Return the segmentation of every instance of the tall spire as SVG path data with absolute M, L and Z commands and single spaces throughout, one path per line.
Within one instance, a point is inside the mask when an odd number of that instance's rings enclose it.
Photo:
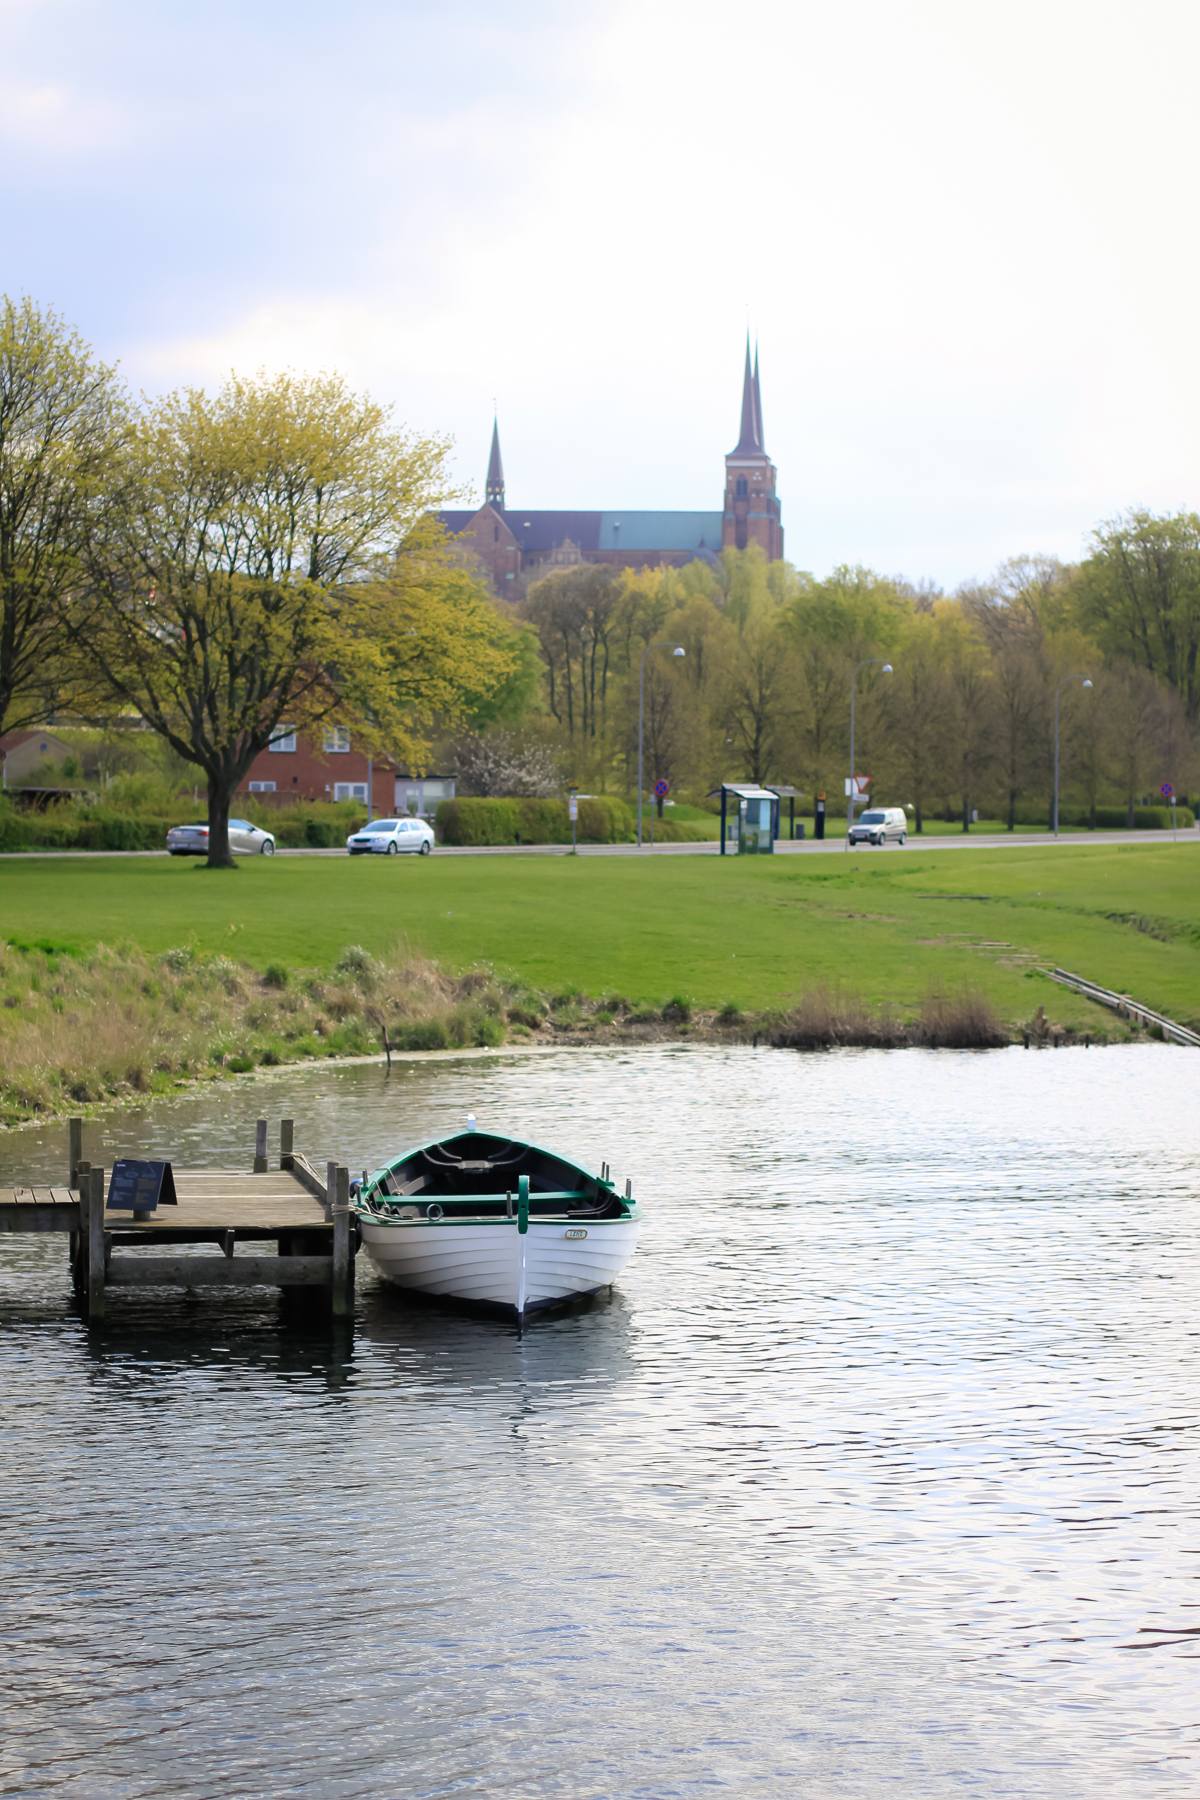
M 762 453 L 760 425 L 757 404 L 757 376 L 751 364 L 749 338 L 747 332 L 740 434 L 738 443 L 732 455 Z
M 498 433 L 498 420 L 494 419 L 494 424 L 485 493 L 485 501 L 503 512 L 505 503 L 505 487 Z
M 765 452 L 765 434 L 764 436 L 760 386 L 758 347 L 756 341 L 753 377 L 754 403 L 758 448 Z

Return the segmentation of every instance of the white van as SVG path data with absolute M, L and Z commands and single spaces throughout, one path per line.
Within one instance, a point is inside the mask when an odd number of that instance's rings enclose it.
M 906 842 L 907 826 L 906 815 L 902 808 L 872 809 L 864 812 L 854 824 L 849 834 L 851 843 L 856 845 L 864 841 L 879 846 L 890 840 L 902 845 Z

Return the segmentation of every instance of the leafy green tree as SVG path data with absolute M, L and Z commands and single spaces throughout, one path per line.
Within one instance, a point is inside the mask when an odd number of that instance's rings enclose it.
M 52 311 L 6 297 L 0 300 L 0 731 L 41 723 L 69 698 L 70 682 L 66 662 L 68 601 L 79 579 L 86 515 L 110 477 L 115 446 L 126 424 L 125 402 L 113 370 L 96 361 L 88 346 Z
M 232 866 L 227 835 L 230 801 L 239 782 L 282 723 L 309 732 L 336 718 L 378 748 L 422 766 L 432 721 L 461 719 L 511 674 L 515 660 L 495 639 L 493 607 L 427 517 L 449 494 L 445 471 L 448 442 L 389 431 L 386 410 L 350 392 L 338 376 L 284 377 L 232 378 L 216 397 L 188 389 L 149 405 L 128 436 L 119 477 L 89 521 L 87 585 L 72 615 L 73 646 L 115 700 L 133 708 L 179 755 L 204 770 L 208 796 L 209 866 Z
M 893 745 L 892 763 L 913 806 L 915 833 L 922 833 L 928 803 L 939 787 L 939 778 L 945 765 L 952 712 L 952 696 L 945 666 L 944 646 L 937 619 L 927 611 L 913 613 L 896 650 L 894 669 L 887 690 Z
M 1072 586 L 1072 600 L 1080 624 L 1094 637 L 1109 660 L 1124 658 L 1170 683 L 1182 698 L 1189 719 L 1200 717 L 1200 673 L 1196 667 L 1200 644 L 1200 516 L 1190 511 L 1162 517 L 1138 508 L 1123 517 L 1107 523 L 1092 533 L 1092 552 L 1079 569 Z

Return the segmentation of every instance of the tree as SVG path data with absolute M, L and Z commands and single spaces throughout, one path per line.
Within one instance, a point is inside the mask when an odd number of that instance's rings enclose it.
M 0 731 L 44 722 L 66 698 L 67 601 L 78 580 L 86 511 L 101 489 L 125 420 L 125 405 L 113 370 L 97 362 L 88 347 L 55 313 L 38 309 L 28 297 L 18 304 L 6 296 L 0 303 Z
M 370 744 L 421 765 L 431 719 L 453 720 L 511 673 L 514 659 L 495 640 L 495 614 L 476 580 L 456 562 L 428 515 L 447 496 L 445 440 L 389 432 L 385 410 L 348 390 L 340 377 L 261 376 L 252 382 L 233 377 L 215 398 L 189 389 L 150 405 L 129 435 L 119 477 L 91 520 L 86 552 L 88 581 L 72 617 L 73 644 L 115 699 L 137 709 L 149 727 L 206 774 L 210 867 L 231 867 L 227 819 L 234 789 L 283 722 L 309 732 L 332 718 L 350 723 Z
M 530 585 L 525 606 L 526 615 L 536 631 L 546 664 L 551 712 L 573 740 L 578 732 L 586 739 L 603 741 L 606 735 L 608 684 L 612 665 L 614 616 L 622 590 L 617 572 L 605 566 L 581 564 L 573 568 L 558 571 Z
M 455 762 L 459 781 L 466 793 L 482 797 L 502 796 L 547 797 L 561 791 L 562 780 L 553 751 L 543 744 L 523 742 L 510 732 L 499 730 L 486 736 L 470 735 L 459 742 L 455 750 Z
M 913 615 L 896 654 L 895 669 L 887 690 L 895 748 L 894 760 L 914 809 L 914 832 L 922 833 L 927 802 L 936 790 L 938 774 L 944 762 L 948 729 L 951 718 L 951 698 L 943 662 L 943 648 L 934 616 L 923 609 Z
M 1095 530 L 1092 537 L 1092 553 L 1079 569 L 1072 596 L 1082 626 L 1093 633 L 1108 659 L 1123 658 L 1169 682 L 1182 697 L 1189 719 L 1200 717 L 1200 672 L 1196 666 L 1200 645 L 1200 516 L 1189 511 L 1162 518 L 1140 508 Z
M 1125 659 L 1105 675 L 1103 689 L 1105 715 L 1110 733 L 1111 763 L 1126 799 L 1128 828 L 1132 829 L 1135 822 L 1135 806 L 1152 767 L 1161 714 L 1159 687 L 1152 674 Z
M 946 647 L 946 664 L 951 698 L 950 759 L 952 778 L 961 797 L 963 832 L 969 832 L 971 803 L 994 756 L 994 716 L 993 693 L 985 647 L 963 612 L 944 603 L 937 608 Z
M 780 764 L 784 736 L 794 711 L 794 685 L 791 677 L 789 648 L 774 619 L 758 611 L 749 617 L 737 635 L 720 687 L 718 716 L 731 742 L 741 750 L 746 773 L 759 785 L 768 780 Z

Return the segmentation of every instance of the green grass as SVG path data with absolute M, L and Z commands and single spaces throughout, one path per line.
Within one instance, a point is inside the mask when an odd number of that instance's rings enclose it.
M 1200 867 L 1193 844 L 1059 847 L 1034 843 L 1009 850 L 924 854 L 911 839 L 907 850 L 839 857 L 750 859 L 513 857 L 401 859 L 248 859 L 234 872 L 210 872 L 190 863 L 96 857 L 85 862 L 11 861 L 0 867 L 0 935 L 22 943 L 79 947 L 133 942 L 151 954 L 189 943 L 198 954 L 235 956 L 264 973 L 270 964 L 330 968 L 348 943 L 393 961 L 402 947 L 456 972 L 484 962 L 542 992 L 620 993 L 652 1006 L 678 995 L 701 1007 L 779 1008 L 818 984 L 908 1008 L 934 989 L 978 986 L 1010 1023 L 1029 1018 L 1040 1001 L 1056 1019 L 1087 1025 L 1110 1017 L 1026 971 L 1019 954 L 1065 966 L 1187 1022 L 1200 1023 Z M 1011 944 L 1018 956 L 985 944 Z

